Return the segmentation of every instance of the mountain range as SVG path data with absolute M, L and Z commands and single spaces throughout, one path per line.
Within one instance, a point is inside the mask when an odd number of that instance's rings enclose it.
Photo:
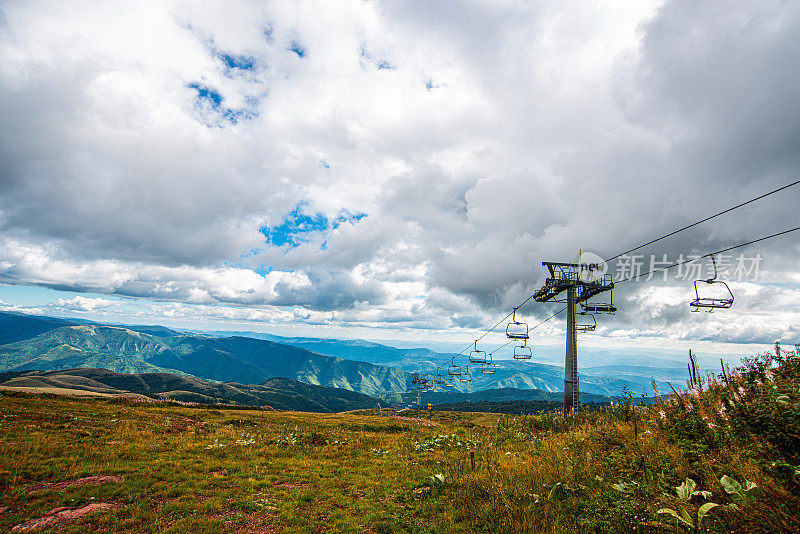
M 408 391 L 412 372 L 419 370 L 435 373 L 438 366 L 444 376 L 453 354 L 436 352 L 426 348 L 398 348 L 369 341 L 314 338 L 283 337 L 251 332 L 184 332 L 160 326 L 107 325 L 80 321 L 0 312 L 0 371 L 42 370 L 47 371 L 81 368 L 101 368 L 120 373 L 168 373 L 188 378 L 245 384 L 261 384 L 270 378 L 283 377 L 309 384 L 340 388 L 374 396 Z M 617 362 L 612 355 L 601 355 L 592 361 L 598 365 L 581 368 L 581 393 L 588 400 L 588 395 L 619 396 L 626 385 L 638 396 L 641 391 L 651 389 L 650 382 L 653 377 L 662 391 L 668 390 L 667 381 L 681 381 L 685 375 L 685 364 L 675 360 L 649 358 L 646 365 L 634 366 Z M 514 399 L 506 397 L 481 400 L 535 400 L 519 392 L 537 390 L 554 393 L 563 391 L 563 367 L 535 360 L 528 361 L 498 360 L 496 374 L 485 375 L 473 366 L 471 383 L 456 382 L 456 390 L 467 394 L 487 390 L 514 392 Z
M 148 399 L 199 403 L 256 406 L 267 406 L 274 409 L 327 413 L 376 407 L 376 399 L 359 393 L 343 389 L 305 384 L 288 378 L 274 377 L 256 385 L 248 385 L 231 382 L 213 383 L 191 377 L 184 377 L 169 373 L 139 373 L 135 374 L 117 373 L 104 369 L 80 368 L 55 371 L 24 371 L 0 373 L 0 389 L 28 392 L 85 394 L 144 397 Z
M 259 384 L 272 377 L 291 378 L 305 383 L 346 389 L 368 395 L 388 391 L 405 391 L 411 376 L 402 370 L 317 354 L 297 347 L 244 337 L 214 337 L 206 335 L 183 333 L 162 327 L 128 327 L 94 324 L 75 324 L 70 321 L 0 312 L 0 371 L 59 370 L 83 367 L 107 369 L 119 373 L 166 373 L 215 381 L 232 381 L 244 384 Z
M 626 385 L 637 396 L 645 389 L 652 396 L 652 378 L 662 392 L 669 390 L 668 382 L 684 382 L 686 375 L 686 359 L 676 355 L 648 352 L 637 358 L 633 356 L 621 357 L 605 350 L 580 349 L 584 364 L 580 366 L 582 394 L 593 394 L 607 396 L 619 396 Z M 220 336 L 236 336 L 262 339 L 306 349 L 320 354 L 344 358 L 397 368 L 410 373 L 419 371 L 435 373 L 438 366 L 444 375 L 452 357 L 456 356 L 456 362 L 463 363 L 467 357 L 453 353 L 441 353 L 425 348 L 401 348 L 370 341 L 295 337 L 283 337 L 270 334 L 238 331 L 216 331 L 209 334 Z M 551 392 L 563 391 L 563 348 L 548 347 L 536 350 L 534 359 L 526 361 L 497 360 L 497 372 L 491 375 L 483 375 L 478 367 L 472 366 L 471 383 L 457 383 L 457 389 L 464 392 L 471 392 L 509 388 L 513 390 L 541 390 Z M 634 366 L 629 363 L 632 358 L 646 363 Z

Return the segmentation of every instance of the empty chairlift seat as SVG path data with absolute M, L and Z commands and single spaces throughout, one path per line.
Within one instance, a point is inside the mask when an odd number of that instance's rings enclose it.
M 485 351 L 482 351 L 477 348 L 477 341 L 474 342 L 473 350 L 470 351 L 469 355 L 469 359 L 470 363 L 477 364 L 485 364 L 487 361 L 487 355 Z
M 690 302 L 690 306 L 694 308 L 692 312 L 699 312 L 701 308 L 707 309 L 709 313 L 716 309 L 727 309 L 731 308 L 734 301 L 734 296 L 727 283 L 721 280 L 717 280 L 718 273 L 714 256 L 710 256 L 712 261 L 714 275 L 710 278 L 703 280 L 695 280 L 694 285 L 696 294 L 696 298 Z M 703 292 L 705 296 L 700 296 L 701 291 L 699 287 L 703 287 Z
M 523 345 L 515 346 L 514 348 L 514 352 L 513 356 L 515 360 L 528 360 L 532 358 L 532 351 L 531 347 L 527 346 L 527 343 L 523 343 Z
M 511 320 L 507 325 L 506 330 L 506 335 L 508 339 L 525 340 L 529 339 L 529 329 L 526 323 L 516 320 L 515 314 L 518 308 L 514 308 Z

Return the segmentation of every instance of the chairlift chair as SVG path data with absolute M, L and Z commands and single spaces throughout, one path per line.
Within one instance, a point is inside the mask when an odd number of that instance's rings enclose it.
M 525 340 L 529 339 L 529 329 L 527 323 L 517 321 L 515 315 L 518 308 L 514 308 L 511 320 L 507 325 L 506 330 L 506 334 L 507 338 Z
M 460 366 L 456 366 L 454 360 L 455 356 L 451 360 L 451 365 L 449 366 L 447 371 L 449 376 L 454 377 L 460 377 L 462 373 L 462 370 Z
M 583 332 L 591 332 L 596 330 L 597 325 L 595 316 L 591 313 L 586 312 L 582 312 L 578 314 L 592 319 L 590 322 L 586 322 L 580 323 L 575 326 L 576 331 Z
M 477 341 L 474 342 L 473 350 L 470 351 L 469 355 L 469 359 L 470 363 L 477 364 L 485 364 L 487 361 L 487 357 L 486 352 L 477 349 Z
M 441 367 L 437 367 L 436 371 L 436 375 L 434 375 L 433 380 L 434 384 L 438 386 L 444 385 L 446 382 L 445 375 L 444 377 L 441 373 Z
M 701 308 L 707 308 L 709 313 L 712 313 L 714 309 L 727 309 L 731 308 L 734 301 L 734 296 L 727 283 L 724 281 L 716 279 L 718 274 L 714 256 L 710 256 L 711 258 L 714 271 L 714 276 L 708 279 L 702 280 L 695 280 L 694 285 L 696 294 L 696 298 L 690 302 L 690 306 L 694 308 L 691 312 L 699 312 Z M 700 297 L 698 283 L 704 283 L 709 285 L 717 284 L 723 286 L 729 297 L 718 298 L 720 297 Z
M 482 366 L 481 371 L 482 374 L 495 374 L 497 369 L 497 368 L 496 364 L 490 364 L 492 363 Z
M 532 358 L 532 349 L 527 344 L 527 340 L 522 344 L 524 345 L 515 346 L 513 356 L 515 360 L 528 360 Z
M 481 374 L 496 374 L 496 364 L 493 364 L 492 355 L 494 353 L 489 353 L 487 360 L 481 367 Z
M 469 367 L 466 367 L 462 373 L 459 377 L 460 382 L 465 383 L 469 383 L 472 381 L 472 377 L 469 373 Z
M 602 302 L 581 302 L 582 311 L 580 313 L 584 315 L 589 314 L 604 313 L 613 314 L 618 310 L 613 304 L 613 290 L 609 290 L 609 302 L 606 303 Z

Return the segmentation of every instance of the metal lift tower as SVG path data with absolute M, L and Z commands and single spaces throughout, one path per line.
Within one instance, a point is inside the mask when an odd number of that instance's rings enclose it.
M 550 276 L 546 280 L 544 286 L 534 294 L 534 299 L 539 302 L 567 302 L 567 326 L 565 372 L 564 413 L 568 414 L 577 411 L 579 403 L 579 381 L 577 355 L 576 304 L 582 303 L 584 311 L 600 313 L 612 313 L 616 311 L 613 304 L 587 304 L 589 299 L 604 292 L 612 290 L 614 286 L 610 273 L 594 280 L 591 275 L 598 265 L 549 262 L 542 262 L 543 266 L 547 267 Z M 566 298 L 557 298 L 566 291 Z
M 412 384 L 417 391 L 417 418 L 421 419 L 421 392 L 426 391 L 432 387 L 433 381 L 427 373 L 414 373 L 412 376 Z

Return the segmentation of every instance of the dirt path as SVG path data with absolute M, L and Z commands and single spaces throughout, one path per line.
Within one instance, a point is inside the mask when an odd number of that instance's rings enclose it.
M 68 508 L 70 507 L 55 508 L 44 515 L 14 526 L 10 532 L 29 532 L 47 529 L 61 523 L 69 522 L 91 513 L 98 511 L 107 511 L 112 509 L 117 505 L 107 502 L 97 502 L 80 507 Z

